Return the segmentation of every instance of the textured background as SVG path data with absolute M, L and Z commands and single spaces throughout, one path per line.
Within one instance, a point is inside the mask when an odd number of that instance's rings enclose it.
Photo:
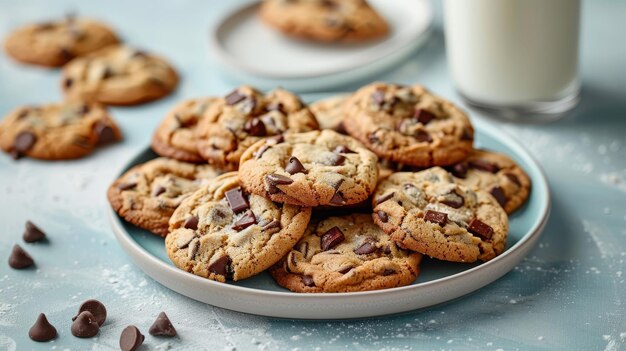
M 17 163 L 0 154 L 0 289 L 0 350 L 116 350 L 120 331 L 127 324 L 136 324 L 145 332 L 160 310 L 166 310 L 179 332 L 181 338 L 166 342 L 147 336 L 145 349 L 187 348 L 196 350 L 385 349 L 477 349 L 481 350 L 550 349 L 620 350 L 626 343 L 625 271 L 626 247 L 626 107 L 626 2 L 611 0 L 583 2 L 581 71 L 584 97 L 578 109 L 566 119 L 550 125 L 523 126 L 494 122 L 531 150 L 545 169 L 552 187 L 553 207 L 550 221 L 540 243 L 521 264 L 503 278 L 469 296 L 432 308 L 396 316 L 355 321 L 313 322 L 269 319 L 219 309 L 190 300 L 163 288 L 139 271 L 116 243 L 106 218 L 105 189 L 126 161 L 147 145 L 154 127 L 173 103 L 182 98 L 226 93 L 236 85 L 220 75 L 219 69 L 210 56 L 207 37 L 209 25 L 237 3 L 229 1 L 55 1 L 52 9 L 48 0 L 0 0 L 0 38 L 12 28 L 29 21 L 58 16 L 70 11 L 103 19 L 117 29 L 127 42 L 167 56 L 180 71 L 184 80 L 175 96 L 140 107 L 111 109 L 125 134 L 125 142 L 78 161 L 49 163 L 23 159 Z M 59 100 L 58 71 L 21 66 L 0 55 L 0 116 L 19 105 Z M 373 79 L 425 84 L 441 95 L 457 100 L 448 76 L 439 14 L 434 35 L 426 46 L 405 63 Z M 70 317 L 86 298 L 97 298 L 106 304 L 110 317 L 97 339 L 81 340 L 69 334 Z M 24 222 L 30 218 L 49 233 L 49 244 L 23 245 L 38 262 L 37 270 L 14 271 L 5 264 L 13 243 L 19 242 Z M 44 310 L 61 335 L 53 343 L 37 344 L 29 340 L 26 333 L 39 312 Z

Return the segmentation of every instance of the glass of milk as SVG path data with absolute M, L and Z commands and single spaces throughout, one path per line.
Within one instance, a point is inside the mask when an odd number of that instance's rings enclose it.
M 578 56 L 580 0 L 444 0 L 445 35 L 448 63 L 453 79 L 459 92 L 469 105 L 504 118 L 523 120 L 549 120 L 558 118 L 578 104 L 580 85 L 578 74 Z

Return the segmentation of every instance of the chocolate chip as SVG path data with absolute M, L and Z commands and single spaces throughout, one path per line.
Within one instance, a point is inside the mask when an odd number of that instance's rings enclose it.
M 342 122 L 341 122 L 333 128 L 333 130 L 341 134 L 347 134 L 347 129 L 346 131 L 345 124 Z
M 336 147 L 334 147 L 336 148 L 332 151 L 339 154 L 354 153 L 356 153 L 350 149 L 346 146 L 345 145 L 341 145 Z
M 379 218 L 383 223 L 387 223 L 389 219 L 387 213 L 381 210 L 377 212 L 377 215 Z
M 109 67 L 105 67 L 105 68 L 102 74 L 102 79 L 107 79 L 113 76 L 114 75 L 113 70 Z
M 128 326 L 122 331 L 119 342 L 120 349 L 123 351 L 134 351 L 138 349 L 142 344 L 145 338 L 141 333 L 137 327 L 131 325 Z
M 166 188 L 162 186 L 158 185 L 158 186 L 154 188 L 151 195 L 154 197 L 156 197 L 166 192 Z
M 465 178 L 468 170 L 469 170 L 469 165 L 465 162 L 454 164 L 450 170 L 450 172 L 456 177 L 461 178 Z
M 75 319 L 71 326 L 71 332 L 75 337 L 84 338 L 90 338 L 98 334 L 100 327 L 92 313 L 88 311 L 82 311 Z
M 303 254 L 306 257 L 308 253 L 308 249 L 309 245 L 308 242 L 303 242 L 297 250 Z
M 424 125 L 428 124 L 428 123 L 434 119 L 435 119 L 435 115 L 432 113 L 426 110 L 419 108 L 417 108 L 414 112 L 413 118 Z
M 289 161 L 286 167 L 285 166 L 285 171 L 292 175 L 298 173 L 306 173 L 306 169 L 305 168 L 300 161 L 296 157 L 292 156 L 289 160 Z
M 73 317 L 71 321 L 76 321 L 82 312 L 87 311 L 91 313 L 99 327 L 102 326 L 106 320 L 107 315 L 107 311 L 104 305 L 98 300 L 91 299 L 84 302 L 79 308 L 77 316 Z
M 364 255 L 369 254 L 374 252 L 378 249 L 375 244 L 370 241 L 366 241 L 357 248 L 353 252 L 359 255 Z
M 251 210 L 247 210 L 244 214 L 240 219 L 233 224 L 232 228 L 237 231 L 240 231 L 254 224 L 256 224 L 256 218 L 254 214 Z
M 149 333 L 154 336 L 159 336 L 172 337 L 177 335 L 176 329 L 174 327 L 165 312 L 160 312 L 157 318 L 149 329 Z
M 191 241 L 189 244 L 187 252 L 189 260 L 190 259 L 195 259 L 196 256 L 200 246 L 200 242 L 194 238 Z
M 323 234 L 321 238 L 321 247 L 322 251 L 326 251 L 333 248 L 345 240 L 345 237 L 343 233 L 339 228 L 335 226 Z
M 10 267 L 17 269 L 22 269 L 27 268 L 33 265 L 34 261 L 30 255 L 18 245 L 14 245 L 12 252 L 8 260 Z
M 281 192 L 281 190 L 276 186 L 279 185 L 288 185 L 293 183 L 292 179 L 286 176 L 275 174 L 270 174 L 265 176 L 265 180 L 266 179 L 268 183 L 268 187 L 267 191 L 271 194 L 275 194 Z
M 255 160 L 261 158 L 264 153 L 272 146 L 270 145 L 265 144 L 254 153 Z
M 98 140 L 97 145 L 102 146 L 113 142 L 117 139 L 113 128 L 106 123 L 99 121 L 94 125 L 93 129 L 97 136 L 98 136 Z
M 208 270 L 212 273 L 224 276 L 228 276 L 230 272 L 230 266 L 232 262 L 229 256 L 225 255 L 224 255 L 215 260 L 208 268 Z
M 23 240 L 26 242 L 30 243 L 38 241 L 44 239 L 46 236 L 44 232 L 33 223 L 31 221 L 27 221 L 25 224 L 25 230 L 23 234 Z
M 391 247 L 388 245 L 387 245 L 382 248 L 382 249 L 384 253 L 388 255 L 391 254 L 392 250 L 391 252 Z
M 437 224 L 443 227 L 447 224 L 448 219 L 448 215 L 445 213 L 431 210 L 427 210 L 424 217 L 424 220 L 433 223 Z
M 284 105 L 282 103 L 278 102 L 276 103 L 271 103 L 266 106 L 266 110 L 269 111 L 275 111 L 284 112 L 283 107 L 284 109 Z
M 395 192 L 391 192 L 391 193 L 386 194 L 379 197 L 374 201 L 376 201 L 376 205 L 378 205 L 392 198 L 395 194 Z
M 342 193 L 339 191 L 337 191 L 330 200 L 330 203 L 336 205 L 344 205 L 346 201 L 345 200 Z
M 334 166 L 338 166 L 343 164 L 346 158 L 346 157 L 340 154 L 334 153 L 333 153 L 331 157 L 330 156 L 328 160 L 329 164 L 328 165 Z
M 498 186 L 494 186 L 490 191 L 490 194 L 495 198 L 502 208 L 506 204 L 507 200 L 507 199 L 502 188 Z
M 352 266 L 348 266 L 344 267 L 337 271 L 340 273 L 343 274 L 349 273 L 347 272 L 351 271 L 354 267 Z
M 117 188 L 121 190 L 122 191 L 129 190 L 134 188 L 138 185 L 137 184 L 136 182 L 132 182 L 130 183 L 121 183 L 117 185 Z
M 432 142 L 432 138 L 431 137 L 427 132 L 422 130 L 418 130 L 414 135 L 415 139 L 420 142 Z
M 60 56 L 65 60 L 69 61 L 70 60 L 74 58 L 76 56 L 67 48 L 61 48 L 59 51 Z
M 267 230 L 281 227 L 280 221 L 278 220 L 272 220 L 272 221 L 268 223 L 263 225 L 262 228 L 263 230 Z
M 469 161 L 469 166 L 473 168 L 492 173 L 496 173 L 499 171 L 499 167 L 496 165 L 487 161 L 479 159 L 475 160 L 473 160 Z
M 374 103 L 379 106 L 381 106 L 384 104 L 385 100 L 385 92 L 382 90 L 378 89 L 372 93 L 371 98 Z
M 83 116 L 89 113 L 90 109 L 89 105 L 83 104 L 78 108 L 78 113 Z
M 193 230 L 197 230 L 199 221 L 199 218 L 196 216 L 189 216 L 185 221 L 183 225 L 184 228 Z
M 20 157 L 22 156 L 33 147 L 37 140 L 36 135 L 28 131 L 23 131 L 18 134 L 14 140 L 13 149 Z
M 29 331 L 29 337 L 33 340 L 39 342 L 45 342 L 54 339 L 57 335 L 57 331 L 55 327 L 51 325 L 44 314 L 40 313 L 36 321 Z
M 66 78 L 63 82 L 63 84 L 64 88 L 68 89 L 69 88 L 73 85 L 73 80 L 70 78 Z
M 515 175 L 511 173 L 505 173 L 504 175 L 511 181 L 517 185 L 519 187 L 521 187 L 521 182 L 520 182 L 518 177 Z
M 304 285 L 308 287 L 314 287 L 316 286 L 314 280 L 312 276 L 308 275 L 303 275 L 301 279 Z
M 245 99 L 246 97 L 246 95 L 241 94 L 236 90 L 226 96 L 225 99 L 227 104 L 232 106 Z
M 440 203 L 442 203 L 450 207 L 457 209 L 464 205 L 464 198 L 453 190 L 453 191 L 445 195 L 447 197 Z
M 461 136 L 461 140 L 473 141 L 473 133 L 471 130 L 464 128 Z
M 396 271 L 392 269 L 385 269 L 382 274 L 384 276 L 386 276 L 391 275 L 396 273 Z
M 493 232 L 493 228 L 481 221 L 477 219 L 473 219 L 470 223 L 467 229 L 469 232 L 479 237 L 484 240 L 489 240 L 492 236 Z
M 247 121 L 244 126 L 244 130 L 249 134 L 253 136 L 265 136 L 267 133 L 265 125 L 259 118 L 254 118 L 252 119 Z
M 226 192 L 225 195 L 230 207 L 235 213 L 239 213 L 249 208 L 249 205 L 246 200 L 243 196 L 242 190 L 239 186 L 238 188 L 232 189 Z

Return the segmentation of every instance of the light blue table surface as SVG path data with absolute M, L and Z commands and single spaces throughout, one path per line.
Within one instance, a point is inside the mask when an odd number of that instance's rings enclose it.
M 111 109 L 125 135 L 125 141 L 82 160 L 67 162 L 42 162 L 25 159 L 16 162 L 0 154 L 0 281 L 0 350 L 116 350 L 121 329 L 128 324 L 138 325 L 144 334 L 160 310 L 167 311 L 181 337 L 168 341 L 147 335 L 143 350 L 160 348 L 204 350 L 453 349 L 502 350 L 554 349 L 573 350 L 626 350 L 626 309 L 625 305 L 626 241 L 626 2 L 617 0 L 585 1 L 583 5 L 581 63 L 583 99 L 577 110 L 564 120 L 548 125 L 517 125 L 494 122 L 528 148 L 544 167 L 551 185 L 553 203 L 551 217 L 540 243 L 518 267 L 496 282 L 468 296 L 432 308 L 389 317 L 347 321 L 300 321 L 271 319 L 224 310 L 190 300 L 159 285 L 137 269 L 116 242 L 106 217 L 105 189 L 123 165 L 148 143 L 154 128 L 171 105 L 182 98 L 226 93 L 238 84 L 223 77 L 208 48 L 208 28 L 227 10 L 236 6 L 237 2 L 180 0 L 172 1 L 59 1 L 0 0 L 0 38 L 20 24 L 73 11 L 100 18 L 114 26 L 127 42 L 166 55 L 183 75 L 180 87 L 173 96 L 144 106 Z M 19 65 L 0 54 L 0 115 L 20 105 L 60 100 L 58 71 Z M 409 83 L 421 82 L 437 93 L 459 102 L 447 72 L 439 7 L 435 31 L 430 41 L 408 61 L 372 79 Z M 105 302 L 110 317 L 97 338 L 84 340 L 70 336 L 69 325 L 78 305 L 90 297 Z M 60 332 L 55 342 L 38 344 L 27 338 L 27 331 L 39 312 L 44 312 Z M 37 261 L 37 270 L 15 271 L 5 263 L 13 244 L 19 242 Z M 31 219 L 48 232 L 50 243 L 27 245 L 20 241 L 25 220 Z M 358 88 L 358 83 L 341 90 Z

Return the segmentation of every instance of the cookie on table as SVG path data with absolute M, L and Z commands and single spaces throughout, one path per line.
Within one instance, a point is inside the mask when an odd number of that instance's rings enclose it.
M 366 200 L 375 189 L 378 176 L 377 157 L 363 145 L 354 138 L 339 134 L 331 130 L 324 130 L 304 133 L 287 134 L 278 138 L 268 138 L 253 145 L 242 155 L 239 171 L 243 187 L 248 191 L 278 202 L 311 207 L 327 205 L 332 206 L 347 206 Z
M 318 129 L 317 121 L 306 105 L 294 94 L 282 89 L 277 89 L 268 93 L 264 94 L 249 86 L 242 86 L 211 105 L 198 125 L 196 130 L 197 146 L 200 155 L 211 164 L 224 169 L 233 170 L 237 169 L 241 156 L 247 148 L 262 138 L 292 132 L 305 132 Z
M 330 129 L 342 134 L 347 134 L 343 125 L 343 104 L 347 99 L 349 95 L 342 94 L 319 100 L 309 105 L 310 109 L 317 119 L 320 129 Z
M 107 193 L 110 204 L 117 213 L 128 222 L 162 236 L 168 235 L 168 221 L 180 203 L 198 189 L 208 180 L 218 176 L 221 172 L 208 165 L 199 165 L 182 162 L 166 158 L 158 158 L 133 167 L 117 179 L 109 188 Z
M 261 6 L 259 14 L 261 18 L 265 23 L 287 35 L 298 38 L 322 42 L 357 42 L 381 38 L 387 35 L 389 31 L 388 23 L 364 0 L 265 0 Z
M 344 126 L 349 134 L 358 139 L 382 158 L 409 166 L 426 167 L 448 165 L 458 162 L 466 158 L 472 149 L 474 132 L 471 124 L 465 113 L 450 102 L 435 96 L 419 85 L 408 87 L 383 83 L 373 83 L 360 89 L 346 101 L 344 109 Z
M 96 147 L 121 140 L 122 134 L 104 106 L 97 104 L 89 104 L 77 102 L 64 102 L 62 103 L 54 103 L 38 106 L 26 106 L 18 108 L 9 113 L 0 123 L 0 147 L 16 159 L 24 156 L 46 160 L 59 160 L 80 158 L 92 153 Z
M 510 158 L 504 154 L 482 150 L 473 150 L 470 154 L 467 159 L 449 167 L 448 170 L 457 178 L 457 182 L 476 190 L 484 190 L 492 194 L 509 215 L 519 208 L 525 203 L 529 196 L 531 185 L 530 179 L 523 169 L 519 166 Z
M 508 218 L 505 212 L 491 195 L 484 191 L 474 191 L 467 187 L 456 183 L 452 176 L 442 168 L 436 167 L 419 172 L 402 172 L 393 174 L 379 184 L 373 200 L 373 216 L 375 223 L 383 229 L 401 247 L 418 252 L 441 260 L 470 263 L 478 260 L 487 261 L 502 253 L 505 247 L 508 230 Z
M 147 102 L 161 98 L 171 93 L 178 84 L 178 75 L 168 62 L 161 57 L 121 45 L 109 47 L 71 61 L 63 68 L 61 86 L 66 97 L 70 99 L 78 99 L 97 102 L 109 105 L 133 105 Z
M 82 56 L 120 42 L 114 32 L 104 24 L 96 21 L 69 16 L 63 20 L 27 25 L 9 34 L 5 40 L 4 45 L 7 54 L 16 60 L 25 63 L 51 67 L 59 67 L 76 57 Z
M 166 250 L 169 258 L 179 268 L 199 276 L 224 283 L 228 279 L 241 280 L 262 272 L 280 260 L 301 238 L 310 219 L 312 209 L 290 205 L 280 205 L 262 197 L 242 191 L 236 171 L 213 179 L 183 202 L 170 219 L 170 232 L 165 240 Z
M 206 97 L 182 101 L 169 111 L 155 132 L 152 139 L 151 146 L 156 153 L 162 156 L 168 157 L 187 162 L 200 163 L 205 161 L 200 155 L 197 150 L 195 133 L 197 124 L 210 105 L 218 99 L 213 97 Z
M 372 222 L 371 214 L 355 214 L 338 217 L 331 217 L 309 225 L 304 236 L 282 261 L 270 269 L 270 273 L 279 285 L 296 292 L 313 293 L 326 292 L 352 292 L 384 289 L 402 286 L 410 284 L 417 278 L 422 255 L 398 248 L 382 230 Z

